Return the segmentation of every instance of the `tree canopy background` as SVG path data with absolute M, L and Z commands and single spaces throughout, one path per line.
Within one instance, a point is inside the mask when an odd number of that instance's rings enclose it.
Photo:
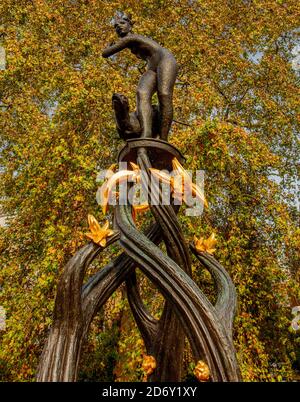
M 7 330 L 0 332 L 0 379 L 6 381 L 32 381 L 51 320 L 57 281 L 65 263 L 86 240 L 87 214 L 92 213 L 102 222 L 104 218 L 96 200 L 97 172 L 115 162 L 118 150 L 123 144 L 116 132 L 111 105 L 112 92 L 127 94 L 134 109 L 137 80 L 145 66 L 126 50 L 108 60 L 101 57 L 102 49 L 116 37 L 110 20 L 118 9 L 132 14 L 135 31 L 151 37 L 173 52 L 180 66 L 174 97 L 175 119 L 170 139 L 187 157 L 186 169 L 205 169 L 205 190 L 210 208 L 200 217 L 188 217 L 181 213 L 181 220 L 187 239 L 191 240 L 194 235 L 208 237 L 214 230 L 219 238 L 216 256 L 228 270 L 237 288 L 239 305 L 234 337 L 243 378 L 249 381 L 271 381 L 292 380 L 300 363 L 300 334 L 291 329 L 292 307 L 300 304 L 299 265 L 300 236 L 297 180 L 299 176 L 299 77 L 295 55 L 299 41 L 300 4 L 298 0 L 130 0 L 126 1 L 102 0 L 2 0 L 0 4 L 0 21 L 2 41 L 7 57 L 7 68 L 0 72 L 0 123 L 1 205 L 8 224 L 0 230 L 0 303 L 7 311 Z M 141 364 L 144 347 L 127 305 L 125 290 L 121 287 L 94 319 L 81 364 L 80 380 L 138 380 L 142 378 Z M 143 297 L 153 314 L 160 315 L 162 298 L 140 273 Z M 193 270 L 194 280 L 214 298 L 211 277 L 194 260 Z M 104 259 L 93 264 L 86 275 L 92 275 L 121 250 L 113 245 L 104 254 Z M 185 363 L 185 378 L 189 378 L 192 369 L 191 354 L 187 344 Z

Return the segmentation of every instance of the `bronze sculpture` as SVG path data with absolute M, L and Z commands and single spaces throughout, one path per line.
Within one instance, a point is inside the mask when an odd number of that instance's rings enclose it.
M 127 296 L 131 310 L 144 342 L 147 353 L 146 365 L 149 381 L 181 381 L 185 335 L 189 341 L 196 364 L 195 375 L 200 381 L 237 381 L 241 379 L 232 338 L 232 325 L 237 303 L 234 285 L 226 270 L 212 255 L 215 242 L 213 236 L 206 240 L 196 240 L 189 248 L 177 218 L 180 207 L 172 202 L 168 205 L 161 204 L 161 187 L 154 190 L 150 187 L 150 196 L 154 195 L 154 202 L 147 205 L 156 221 L 143 232 L 137 229 L 133 215 L 134 205 L 115 205 L 114 210 L 115 230 L 111 230 L 107 221 L 102 228 L 93 216 L 89 216 L 90 231 L 87 235 L 92 241 L 81 248 L 68 262 L 59 281 L 54 311 L 54 321 L 41 357 L 37 375 L 38 381 L 76 381 L 83 344 L 94 316 L 118 287 L 126 282 Z M 113 94 L 113 103 L 119 135 L 128 142 L 119 154 L 118 162 L 128 162 L 132 169 L 117 172 L 107 180 L 105 189 L 109 190 L 109 182 L 129 175 L 140 177 L 143 188 L 147 188 L 153 168 L 171 170 L 176 165 L 184 177 L 186 173 L 180 164 L 184 159 L 179 151 L 166 141 L 172 121 L 172 94 L 177 72 L 176 61 L 170 52 L 150 39 L 131 33 L 132 24 L 129 17 L 124 16 L 116 18 L 115 27 L 120 39 L 117 43 L 108 47 L 102 54 L 107 57 L 125 48 L 130 48 L 133 53 L 148 61 L 148 68 L 141 78 L 137 89 L 137 113 L 129 113 L 128 98 L 118 94 Z M 160 319 L 154 318 L 146 308 L 140 295 L 136 270 L 137 266 L 153 283 L 166 299 Z M 214 280 L 217 292 L 216 300 L 213 304 L 192 279 L 190 251 L 196 256 L 203 268 L 208 270 Z M 117 240 L 124 252 L 91 277 L 83 285 L 86 269 L 103 249 Z M 159 99 L 159 109 L 151 104 L 152 94 L 157 90 Z M 163 253 L 158 246 L 161 242 L 165 243 L 167 253 Z
M 104 50 L 102 54 L 103 57 L 108 57 L 128 47 L 133 54 L 147 62 L 147 69 L 140 79 L 137 88 L 137 106 L 138 116 L 141 127 L 141 137 L 152 137 L 152 109 L 151 100 L 154 93 L 157 92 L 159 103 L 160 118 L 159 137 L 163 140 L 167 140 L 173 117 L 173 91 L 178 69 L 176 61 L 171 52 L 161 46 L 153 40 L 144 36 L 132 33 L 132 29 L 133 25 L 130 18 L 125 15 L 119 16 L 118 14 L 115 18 L 115 29 L 117 34 L 120 38 L 117 43 L 111 45 Z

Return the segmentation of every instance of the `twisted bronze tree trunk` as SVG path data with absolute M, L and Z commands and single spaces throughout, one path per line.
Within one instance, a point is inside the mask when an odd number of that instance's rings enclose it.
M 199 360 L 204 356 L 208 363 L 213 381 L 236 381 L 240 380 L 239 371 L 232 343 L 214 307 L 191 279 L 180 267 L 144 236 L 135 229 L 130 212 L 126 206 L 118 206 L 116 210 L 116 217 L 121 236 L 120 243 L 128 254 L 159 289 L 167 300 L 171 303 L 191 344 L 195 359 Z
M 236 306 L 236 294 L 231 279 L 223 267 L 208 253 L 199 253 L 191 246 L 192 250 L 205 268 L 209 270 L 215 280 L 218 294 L 214 307 L 191 278 L 190 260 L 189 251 L 176 217 L 179 208 L 160 204 L 161 191 L 158 187 L 153 195 L 153 188 L 148 187 L 149 169 L 151 165 L 146 149 L 142 146 L 137 149 L 137 162 L 142 172 L 142 184 L 156 202 L 150 207 L 156 222 L 144 234 L 138 231 L 132 218 L 131 206 L 115 206 L 115 217 L 118 233 L 109 238 L 108 245 L 118 239 L 125 252 L 110 263 L 83 285 L 85 271 L 94 258 L 101 252 L 102 247 L 90 242 L 76 253 L 66 266 L 58 285 L 53 324 L 43 351 L 38 369 L 37 381 L 76 381 L 82 346 L 93 318 L 114 291 L 125 281 L 129 303 L 133 314 L 146 346 L 147 353 L 155 357 L 157 368 L 148 380 L 155 381 L 180 381 L 185 335 L 189 340 L 196 361 L 203 359 L 208 363 L 212 381 L 239 381 L 240 376 L 232 340 L 232 323 Z M 135 270 L 137 266 L 155 284 L 166 300 L 162 315 L 159 320 L 153 318 L 146 309 L 140 295 Z M 163 240 L 166 246 L 167 256 L 156 246 Z

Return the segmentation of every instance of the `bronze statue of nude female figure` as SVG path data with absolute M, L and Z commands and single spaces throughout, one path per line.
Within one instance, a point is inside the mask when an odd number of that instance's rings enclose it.
M 178 69 L 176 61 L 171 52 L 161 46 L 153 40 L 144 36 L 132 33 L 132 23 L 129 17 L 125 15 L 115 17 L 115 23 L 114 25 L 116 32 L 120 39 L 116 43 L 111 45 L 104 50 L 102 54 L 103 57 L 108 57 L 128 47 L 133 54 L 147 62 L 147 70 L 140 78 L 137 89 L 137 110 L 141 128 L 141 137 L 152 137 L 152 115 L 153 111 L 151 101 L 153 94 L 157 92 L 159 103 L 160 126 L 159 129 L 160 138 L 167 141 L 168 135 L 171 125 L 173 117 L 173 91 Z

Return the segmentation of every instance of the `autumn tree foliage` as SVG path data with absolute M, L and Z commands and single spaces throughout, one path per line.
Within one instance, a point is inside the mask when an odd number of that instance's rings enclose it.
M 300 363 L 300 335 L 291 329 L 292 307 L 300 304 L 300 283 L 299 260 L 300 237 L 297 181 L 299 177 L 299 71 L 294 53 L 299 45 L 299 26 L 300 6 L 298 0 L 148 0 L 130 0 L 126 2 L 113 0 L 2 0 L 0 4 L 0 22 L 3 46 L 7 56 L 6 70 L 0 71 L 1 210 L 7 217 L 7 225 L 0 230 L 0 305 L 6 309 L 7 329 L 0 332 L 0 380 L 32 381 L 51 320 L 57 281 L 65 263 L 86 240 L 87 216 L 91 212 L 101 222 L 104 218 L 96 200 L 97 172 L 116 161 L 118 149 L 123 145 L 116 132 L 111 106 L 111 97 L 114 92 L 127 94 L 133 110 L 136 85 L 144 65 L 126 50 L 109 60 L 101 58 L 102 48 L 116 38 L 110 21 L 117 9 L 132 13 L 135 31 L 153 38 L 174 53 L 180 67 L 174 95 L 174 121 L 170 141 L 182 151 L 187 158 L 186 169 L 205 170 L 205 192 L 210 206 L 201 217 L 180 216 L 187 240 L 197 236 L 207 237 L 215 230 L 218 240 L 216 256 L 230 273 L 238 291 L 239 309 L 234 328 L 234 337 L 243 378 L 249 381 L 269 381 L 292 380 Z M 87 340 L 80 370 L 80 380 L 141 380 L 144 346 L 129 310 L 125 290 L 122 286 L 95 318 Z M 141 289 L 145 302 L 155 315 L 160 315 L 163 298 L 140 273 Z M 214 291 L 209 274 L 193 260 L 193 278 L 214 299 Z M 89 277 L 121 250 L 112 245 L 88 271 Z M 193 365 L 187 344 L 185 362 L 185 379 L 191 376 Z

